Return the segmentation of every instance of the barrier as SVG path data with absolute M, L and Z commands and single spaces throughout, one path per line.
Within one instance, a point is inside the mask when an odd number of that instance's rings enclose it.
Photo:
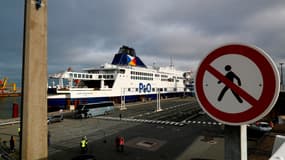
M 285 144 L 284 142 L 274 154 L 273 154 L 269 160 L 285 160 Z
M 13 107 L 12 118 L 15 118 L 19 117 L 19 105 L 17 103 L 13 103 Z

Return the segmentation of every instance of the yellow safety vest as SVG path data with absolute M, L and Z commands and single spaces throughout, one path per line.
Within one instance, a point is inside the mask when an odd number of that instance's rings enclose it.
M 86 147 L 87 143 L 87 141 L 85 140 L 81 140 L 81 147 L 84 148 Z

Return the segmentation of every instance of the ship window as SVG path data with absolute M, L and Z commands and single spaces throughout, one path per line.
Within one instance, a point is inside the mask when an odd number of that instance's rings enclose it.
M 164 88 L 164 91 L 167 91 L 167 88 Z
M 83 73 L 82 78 L 85 78 L 85 75 Z
M 73 75 L 74 74 L 70 73 L 70 77 L 73 77 Z
M 125 74 L 125 70 L 123 69 L 121 69 L 119 70 L 121 74 Z
M 136 88 L 136 92 L 138 92 L 138 88 Z
M 92 77 L 94 76 L 90 75 L 90 79 L 94 78 Z
M 74 78 L 77 78 L 77 74 L 74 74 Z
M 98 78 L 101 79 L 102 77 L 102 75 L 99 75 Z
M 132 91 L 131 90 L 131 88 L 128 88 L 128 92 Z
M 78 78 L 81 78 L 81 74 L 78 74 Z
M 110 76 L 112 80 L 114 77 L 112 74 L 111 76 Z
M 152 88 L 152 92 L 155 92 L 155 88 Z

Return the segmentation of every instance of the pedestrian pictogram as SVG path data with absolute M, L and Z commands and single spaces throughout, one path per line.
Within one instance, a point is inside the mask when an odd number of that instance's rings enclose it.
M 213 118 L 220 122 L 232 125 L 248 124 L 256 121 L 265 116 L 273 107 L 279 95 L 280 84 L 280 80 L 277 68 L 272 59 L 262 50 L 256 47 L 239 44 L 232 44 L 230 45 L 226 45 L 216 49 L 207 55 L 201 63 L 198 69 L 195 83 L 197 99 L 204 111 L 208 113 Z
M 234 82 L 235 78 L 237 81 L 239 86 L 241 86 L 241 82 L 239 77 L 233 72 L 231 70 L 232 67 L 230 65 L 226 65 L 225 68 L 226 72 L 227 71 L 229 72 L 224 76 L 227 78 L 232 82 Z M 222 90 L 220 94 L 219 93 L 218 101 L 221 101 L 225 93 L 229 88 L 228 86 L 225 86 Z M 236 98 L 241 104 L 243 101 L 237 93 L 235 93 L 232 89 L 231 91 Z M 218 83 L 221 83 L 221 81 L 218 81 Z

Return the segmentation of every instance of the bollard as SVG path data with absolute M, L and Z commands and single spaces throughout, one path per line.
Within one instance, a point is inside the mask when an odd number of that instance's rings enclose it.
M 13 103 L 13 109 L 12 118 L 17 118 L 19 115 L 19 105 L 17 103 Z

